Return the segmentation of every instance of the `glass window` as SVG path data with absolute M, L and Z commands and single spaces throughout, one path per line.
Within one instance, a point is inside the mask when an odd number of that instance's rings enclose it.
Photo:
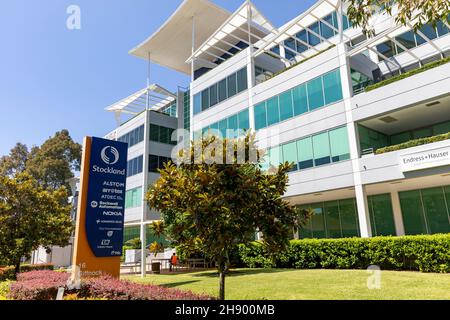
M 291 59 L 297 55 L 295 54 L 296 48 L 296 42 L 294 39 L 290 38 L 284 41 L 285 48 L 285 51 L 286 57 L 289 59 Z M 291 50 L 289 50 L 290 48 Z
M 432 130 L 432 128 L 422 128 L 424 129 L 415 130 L 412 132 L 413 136 L 414 139 L 425 138 L 425 137 L 429 137 L 433 135 Z
M 413 31 L 409 31 L 407 32 L 402 34 L 394 38 L 398 41 L 398 42 L 408 49 L 410 49 L 416 47 L 416 45 L 414 33 Z M 399 47 L 397 50 L 400 49 Z M 402 49 L 401 52 L 403 51 Z
M 312 46 L 315 46 L 321 43 L 320 38 L 315 35 L 316 34 L 321 35 L 320 34 L 320 30 L 318 21 L 309 27 L 309 29 L 315 33 L 315 34 L 312 33 L 308 31 L 309 40 L 309 44 Z
M 433 126 L 433 129 L 434 135 L 444 134 L 450 132 L 450 122 L 444 122 L 446 123 L 441 123 Z
M 282 146 L 283 160 L 283 162 L 288 162 L 293 164 L 293 168 L 289 171 L 294 171 L 298 170 L 297 165 L 298 162 L 297 157 L 297 144 L 294 140 L 294 142 L 289 143 Z
M 254 107 L 255 125 L 255 129 L 258 130 L 267 127 L 267 120 L 266 107 L 266 103 L 264 102 L 259 104 Z
M 144 139 L 144 125 L 143 125 L 139 127 L 139 141 L 143 141 Z
M 359 236 L 359 225 L 356 206 L 355 199 L 348 199 L 344 200 L 340 200 L 339 203 L 340 215 L 342 230 L 342 237 L 352 237 Z
M 202 100 L 202 110 L 205 110 L 209 108 L 210 107 L 209 98 L 209 89 L 204 89 L 201 94 Z
M 403 132 L 405 133 L 401 133 L 393 135 L 390 137 L 391 143 L 391 145 L 394 145 L 403 143 L 411 140 L 411 133 L 409 132 Z
M 237 73 L 237 91 L 240 92 L 246 90 L 247 88 L 248 83 L 247 82 L 247 69 L 245 68 L 240 70 Z
M 308 137 L 297 141 L 298 162 L 298 166 L 300 170 L 310 168 L 314 166 L 313 158 L 312 137 Z
M 322 83 L 322 78 L 320 77 L 310 81 L 307 83 L 308 97 L 309 107 L 310 111 L 311 111 L 318 108 L 323 106 L 324 104 L 323 90 Z
M 278 96 L 275 97 L 268 100 L 267 101 L 267 125 L 269 126 L 279 122 L 280 121 L 279 114 Z
M 325 104 L 329 104 L 337 101 L 342 100 L 343 96 L 340 76 L 340 72 L 339 70 L 335 70 L 335 71 L 329 73 L 323 76 L 323 80 L 325 97 Z
M 152 172 L 157 172 L 158 166 L 158 156 L 153 155 L 149 155 L 149 171 Z
M 437 24 L 437 28 L 438 36 L 440 37 L 450 32 L 450 31 L 446 25 L 441 21 L 438 21 Z
M 270 166 L 278 167 L 279 165 L 282 161 L 282 156 L 281 152 L 282 152 L 281 148 L 279 146 L 277 147 L 271 148 L 269 151 L 269 160 Z
M 342 237 L 340 217 L 339 210 L 339 205 L 338 201 L 331 201 L 329 202 L 325 202 L 324 205 L 324 211 L 326 223 L 327 235 L 328 238 L 338 238 Z
M 197 114 L 201 112 L 202 110 L 202 98 L 201 93 L 199 93 L 194 95 L 194 114 Z
M 220 130 L 222 137 L 226 137 L 228 122 L 227 119 L 225 119 L 221 120 L 218 124 L 218 129 Z
M 244 130 L 248 130 L 250 126 L 249 125 L 249 113 L 248 109 L 246 109 L 238 114 L 238 125 L 239 129 Z
M 299 230 L 299 237 L 303 239 L 304 238 L 313 238 L 312 231 L 311 219 L 309 219 L 305 226 Z M 302 205 L 297 207 L 300 209 L 303 209 L 308 210 L 312 209 L 310 205 Z
M 390 194 L 384 194 L 382 195 L 377 195 L 368 197 L 369 208 L 369 212 L 371 220 L 371 224 L 372 232 L 373 236 L 387 236 L 391 235 L 395 237 L 396 233 Z
M 388 58 L 392 57 L 395 55 L 395 51 L 394 44 L 392 41 L 387 41 L 377 46 L 376 45 L 376 50 Z
M 427 234 L 427 230 L 420 193 L 419 189 L 414 191 L 399 192 L 399 195 L 402 213 L 405 232 L 407 235 L 422 234 Z
M 234 73 L 227 78 L 227 85 L 228 97 L 230 97 L 234 96 L 237 92 L 237 77 L 236 73 Z
M 219 102 L 221 102 L 227 99 L 227 79 L 223 79 L 225 80 L 220 81 L 218 85 L 219 97 Z
M 430 24 L 425 24 L 419 29 L 427 38 L 431 40 L 436 38 L 437 36 L 436 29 Z
M 328 39 L 334 36 L 334 30 L 326 24 L 322 22 L 320 22 L 320 24 L 321 36 L 326 39 Z M 331 14 L 327 16 L 324 19 L 322 19 L 330 25 L 333 25 L 333 19 Z
M 306 85 L 304 84 L 297 87 L 292 90 L 293 100 L 294 110 L 294 114 L 295 116 L 308 112 L 308 103 Z
M 326 132 L 313 136 L 313 142 L 314 160 L 315 166 L 317 166 L 330 163 L 331 161 L 330 154 L 330 146 L 329 141 L 328 132 Z
M 156 125 L 152 124 L 150 124 L 150 140 L 152 141 L 156 141 L 156 142 L 160 141 L 159 136 L 159 131 L 160 127 Z
M 318 204 L 320 205 L 310 205 L 314 208 L 314 213 L 311 219 L 312 233 L 314 238 L 325 238 L 326 236 L 325 227 L 325 223 L 322 204 Z
M 238 115 L 236 114 L 228 118 L 228 128 L 233 130 L 237 130 L 238 128 Z
M 331 153 L 332 161 L 335 162 L 346 160 L 350 158 L 349 144 L 348 140 L 347 127 L 343 127 L 329 131 L 330 144 L 331 148 Z
M 280 119 L 280 121 L 286 120 L 293 117 L 293 111 L 292 96 L 292 92 L 289 90 L 279 96 Z
M 209 88 L 210 102 L 210 106 L 213 106 L 217 104 L 218 102 L 218 84 L 215 84 Z
M 298 33 L 297 33 L 296 37 L 300 40 L 301 40 L 305 43 L 308 43 L 308 39 L 306 30 L 303 30 Z M 301 53 L 307 50 L 308 50 L 308 46 L 298 41 L 297 42 L 297 51 Z
M 424 210 L 426 215 L 426 219 L 429 233 L 433 234 L 438 233 L 446 233 L 450 232 L 450 228 L 449 219 L 446 202 L 444 191 L 443 187 L 439 187 L 435 188 L 426 189 L 421 191 L 423 202 Z
M 143 156 L 141 156 L 137 158 L 138 165 L 138 169 L 137 173 L 141 173 L 143 170 Z

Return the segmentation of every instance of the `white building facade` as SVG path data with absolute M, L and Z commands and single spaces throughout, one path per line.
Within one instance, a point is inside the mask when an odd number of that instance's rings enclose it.
M 450 62 L 450 28 L 448 19 L 435 26 L 426 25 L 415 33 L 410 26 L 398 26 L 392 17 L 380 11 L 370 22 L 376 35 L 367 38 L 359 28 L 354 28 L 345 16 L 346 9 L 339 0 L 321 0 L 284 26 L 276 27 L 248 0 L 236 12 L 231 13 L 206 0 L 186 0 L 158 31 L 133 50 L 131 54 L 191 76 L 190 89 L 165 95 L 165 106 L 176 100 L 177 118 L 153 111 L 142 112 L 107 137 L 118 139 L 138 129 L 139 142 L 130 144 L 129 159 L 144 158 L 130 165 L 128 182 L 126 220 L 128 228 L 144 225 L 159 218 L 158 214 L 146 209 L 142 197 L 148 184 L 158 178 L 152 169 L 169 158 L 174 142 L 169 140 L 154 141 L 156 134 L 151 125 L 172 129 L 188 128 L 195 139 L 210 131 L 225 133 L 227 129 L 256 131 L 259 146 L 268 150 L 265 167 L 288 161 L 295 165 L 289 175 L 289 187 L 285 196 L 293 205 L 314 209 L 315 213 L 307 227 L 299 233 L 301 238 L 369 237 L 383 235 L 450 233 Z M 132 104 L 128 97 L 109 111 L 121 112 Z

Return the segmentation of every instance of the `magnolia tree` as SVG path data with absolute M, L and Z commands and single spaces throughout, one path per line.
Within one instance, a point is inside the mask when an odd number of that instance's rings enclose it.
M 67 189 L 63 187 L 54 190 L 44 189 L 37 181 L 27 174 L 21 173 L 14 177 L 0 176 L 0 256 L 3 263 L 15 266 L 15 273 L 20 271 L 21 257 L 30 258 L 31 252 L 42 246 L 48 249 L 52 246 L 68 246 L 73 227 L 70 217 L 71 206 L 67 202 Z
M 415 31 L 427 23 L 435 25 L 440 21 L 449 21 L 448 16 L 450 12 L 450 0 L 344 0 L 348 7 L 347 11 L 347 15 L 352 24 L 356 26 L 361 27 L 366 34 L 373 35 L 374 31 L 370 25 L 370 20 L 373 15 L 381 9 L 385 11 L 388 15 L 395 16 L 395 21 L 399 24 L 406 25 L 410 21 Z
M 161 175 L 146 195 L 149 206 L 161 212 L 165 235 L 171 240 L 172 245 L 182 246 L 187 253 L 194 252 L 199 249 L 216 263 L 220 276 L 220 298 L 225 299 L 225 276 L 230 266 L 230 255 L 237 244 L 253 242 L 256 230 L 262 233 L 263 241 L 269 252 L 275 253 L 285 248 L 295 229 L 306 221 L 308 213 L 300 211 L 281 198 L 286 191 L 288 180 L 287 172 L 292 168 L 290 163 L 280 164 L 278 168 L 272 168 L 269 173 L 262 171 L 263 152 L 256 147 L 254 135 L 248 134 L 242 139 L 221 139 L 215 136 L 210 136 L 198 141 L 191 142 L 190 146 L 179 152 L 178 166 L 170 162 L 160 171 Z

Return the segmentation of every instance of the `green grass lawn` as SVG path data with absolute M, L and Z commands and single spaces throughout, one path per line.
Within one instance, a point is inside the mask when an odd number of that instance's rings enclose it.
M 381 289 L 367 289 L 367 281 L 370 274 L 365 270 L 304 270 L 282 269 L 236 269 L 226 279 L 226 299 L 254 299 L 258 300 L 263 299 L 285 300 L 292 299 L 304 300 L 313 299 L 365 299 L 450 299 L 450 274 L 438 274 L 413 272 L 381 271 Z M 138 276 L 127 276 L 122 278 L 141 283 L 149 283 L 217 296 L 218 292 L 218 276 L 216 271 L 205 271 L 196 273 L 149 275 L 143 280 Z

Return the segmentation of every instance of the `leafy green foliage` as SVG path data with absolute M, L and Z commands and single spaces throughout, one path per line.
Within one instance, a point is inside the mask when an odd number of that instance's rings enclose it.
M 261 243 L 255 242 L 249 245 L 239 245 L 240 260 L 248 267 L 267 267 L 309 269 L 319 268 L 332 269 L 364 269 L 371 265 L 377 265 L 384 270 L 418 270 L 424 272 L 450 272 L 450 234 L 438 234 L 436 235 L 428 235 L 393 237 L 357 238 L 335 239 L 314 239 L 292 240 L 288 248 L 274 257 L 268 254 Z
M 141 249 L 141 247 L 142 247 L 140 238 L 134 238 L 125 242 L 125 246 L 129 248 L 130 249 Z
M 262 171 L 260 163 L 263 152 L 256 147 L 254 135 L 248 134 L 242 139 L 222 139 L 212 136 L 199 141 L 192 142 L 190 148 L 180 151 L 180 163 L 178 167 L 170 163 L 160 170 L 161 176 L 150 189 L 147 195 L 149 206 L 161 212 L 166 234 L 173 245 L 182 247 L 185 253 L 202 251 L 210 260 L 215 261 L 222 278 L 230 266 L 230 253 L 240 243 L 248 243 L 252 241 L 257 230 L 264 234 L 264 244 L 271 253 L 284 249 L 293 233 L 293 229 L 298 223 L 299 218 L 294 207 L 281 198 L 286 190 L 288 180 L 287 173 L 292 166 L 286 163 L 272 169 L 272 174 L 267 174 Z
M 387 85 L 404 79 L 409 77 L 423 72 L 432 69 L 450 62 L 450 57 L 448 57 L 437 61 L 431 62 L 419 68 L 401 74 L 382 81 L 369 86 L 364 89 L 366 93 L 367 92 L 374 90 Z
M 411 140 L 407 142 L 396 145 L 381 148 L 376 150 L 374 154 L 381 154 L 396 151 L 413 147 L 431 143 L 442 141 L 450 139 L 450 133 L 445 133 L 447 134 L 443 134 L 430 137 L 422 138 Z
M 436 25 L 438 21 L 445 21 L 450 11 L 450 2 L 447 0 L 363 0 L 343 0 L 348 3 L 347 16 L 353 25 L 361 27 L 364 33 L 372 36 L 374 32 L 370 25 L 370 20 L 374 14 L 381 10 L 391 16 L 395 15 L 395 23 L 403 25 L 407 25 L 408 21 L 412 23 L 414 30 L 417 30 L 425 24 L 430 23 Z
M 42 187 L 32 177 L 25 173 L 21 173 L 12 178 L 0 175 L 0 255 L 5 263 L 16 267 L 15 272 L 19 271 L 20 262 L 22 257 L 29 258 L 32 251 L 42 246 L 48 249 L 52 246 L 67 246 L 73 229 L 70 217 L 71 206 L 67 204 L 67 192 L 65 187 L 54 190 L 49 190 Z
M 62 130 L 47 140 L 39 147 L 35 146 L 29 151 L 25 145 L 19 143 L 11 150 L 9 155 L 0 158 L 0 175 L 11 177 L 21 173 L 27 173 L 37 180 L 40 185 L 46 188 L 56 189 L 65 186 L 70 193 L 70 187 L 67 180 L 73 177 L 73 172 L 80 169 L 82 146 L 72 140 L 67 130 Z

